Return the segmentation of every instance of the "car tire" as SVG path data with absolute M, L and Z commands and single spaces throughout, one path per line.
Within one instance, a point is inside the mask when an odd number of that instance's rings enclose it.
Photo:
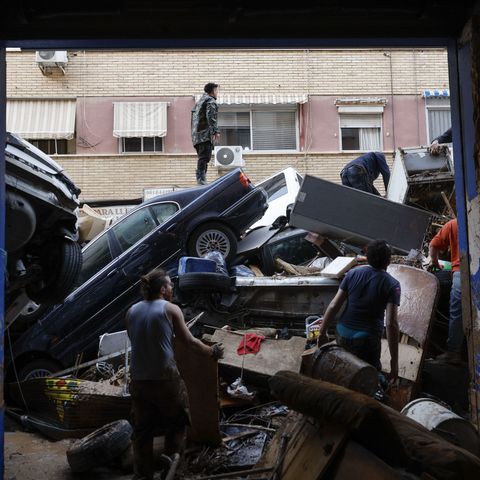
M 33 379 L 38 378 L 42 378 L 50 376 L 61 370 L 62 368 L 59 364 L 51 360 L 47 359 L 36 359 L 31 361 L 25 365 L 20 369 L 18 373 L 18 377 L 19 381 L 24 381 Z
M 39 304 L 56 304 L 61 303 L 73 288 L 80 272 L 82 265 L 82 252 L 79 244 L 70 240 L 62 239 L 53 242 L 50 246 L 48 252 L 44 257 L 41 264 L 42 268 L 45 273 L 43 281 L 26 286 L 26 292 L 30 299 Z
M 208 222 L 196 228 L 190 237 L 187 247 L 187 253 L 191 256 L 202 257 L 210 251 L 218 250 L 229 264 L 235 258 L 237 250 L 237 240 L 232 230 L 227 226 L 218 222 Z
M 67 459 L 72 472 L 78 473 L 85 472 L 97 467 L 107 465 L 121 455 L 130 446 L 133 430 L 130 424 L 127 420 L 117 420 L 100 428 L 83 438 L 73 443 L 66 453 Z
M 231 278 L 223 274 L 210 272 L 189 272 L 178 276 L 178 285 L 180 290 L 185 291 L 208 292 L 228 292 L 231 287 Z

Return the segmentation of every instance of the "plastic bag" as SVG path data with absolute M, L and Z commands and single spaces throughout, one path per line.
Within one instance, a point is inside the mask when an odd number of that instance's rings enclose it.
M 254 272 L 248 267 L 244 265 L 239 265 L 232 267 L 230 270 L 232 276 L 249 277 L 254 277 L 256 276 Z
M 224 258 L 220 252 L 218 251 L 210 251 L 205 254 L 202 258 L 215 261 L 217 266 L 216 271 L 218 273 L 220 273 L 229 276 L 226 263 Z

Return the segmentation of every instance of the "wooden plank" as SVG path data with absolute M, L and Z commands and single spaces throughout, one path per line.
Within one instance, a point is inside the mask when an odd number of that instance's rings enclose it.
M 320 275 L 325 277 L 338 278 L 342 277 L 347 271 L 354 267 L 357 263 L 355 257 L 337 257 L 324 269 L 321 271 Z
M 280 453 L 281 436 L 286 433 L 289 437 L 282 469 L 279 476 L 282 480 L 315 480 L 321 477 L 337 454 L 341 452 L 344 444 L 348 437 L 347 427 L 331 423 L 322 423 L 292 411 L 288 416 L 283 427 L 276 433 L 262 459 L 257 463 L 256 467 L 274 465 Z
M 216 445 L 221 445 L 221 435 L 219 427 L 219 403 L 218 380 L 218 367 L 217 363 L 213 358 L 199 354 L 190 350 L 178 341 L 174 341 L 175 358 L 181 375 L 185 382 L 188 392 L 192 425 L 190 433 L 190 438 L 195 442 Z
M 219 342 L 223 343 L 225 349 L 224 358 L 219 361 L 219 364 L 241 369 L 243 361 L 244 370 L 250 372 L 270 376 L 274 375 L 278 370 L 287 370 L 296 372 L 300 371 L 302 356 L 305 346 L 305 339 L 298 337 L 293 337 L 288 340 L 264 339 L 261 344 L 260 350 L 257 354 L 237 355 L 237 349 L 243 337 L 228 331 L 222 330 L 216 330 L 212 338 L 213 342 Z
M 399 369 L 399 377 L 415 382 L 416 382 L 419 374 L 419 370 L 422 362 L 423 349 L 403 343 L 399 343 L 398 347 L 399 349 L 398 357 Z M 382 371 L 388 373 L 390 372 L 390 360 L 391 358 L 387 339 L 382 339 L 381 357 Z

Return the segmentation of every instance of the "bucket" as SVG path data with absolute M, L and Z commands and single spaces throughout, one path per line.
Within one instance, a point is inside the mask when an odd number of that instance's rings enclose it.
M 343 348 L 335 344 L 327 344 L 317 350 L 313 356 L 312 365 L 311 376 L 316 379 L 320 379 L 373 397 L 378 388 L 378 372 L 373 366 L 360 359 Z
M 444 405 L 438 401 L 428 398 L 420 398 L 411 402 L 404 407 L 401 412 L 409 418 L 419 423 L 429 430 L 436 433 L 446 440 L 468 451 L 477 456 L 480 456 L 480 438 L 474 426 L 467 420 L 457 415 Z

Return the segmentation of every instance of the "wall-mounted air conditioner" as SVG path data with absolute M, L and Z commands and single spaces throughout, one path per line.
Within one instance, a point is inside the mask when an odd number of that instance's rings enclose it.
M 35 59 L 37 63 L 40 67 L 65 67 L 68 62 L 67 51 L 43 50 L 35 52 Z
M 219 168 L 232 168 L 244 166 L 244 162 L 242 153 L 243 151 L 242 146 L 216 146 L 214 149 L 214 159 L 215 157 L 214 165 Z

